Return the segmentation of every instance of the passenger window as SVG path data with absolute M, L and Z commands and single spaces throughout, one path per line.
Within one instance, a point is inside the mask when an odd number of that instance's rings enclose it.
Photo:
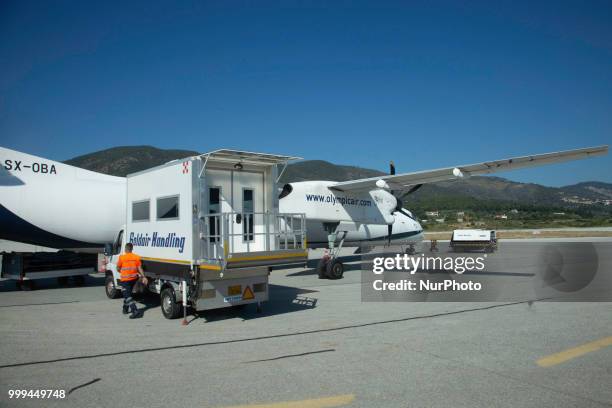
M 132 205 L 132 222 L 143 221 L 150 221 L 150 200 L 145 201 L 133 202 Z
M 173 196 L 169 197 L 163 197 L 157 199 L 157 220 L 171 220 L 179 218 L 179 196 Z

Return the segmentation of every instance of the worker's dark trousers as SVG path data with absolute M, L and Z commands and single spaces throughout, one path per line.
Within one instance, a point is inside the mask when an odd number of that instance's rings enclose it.
M 121 282 L 120 283 L 123 288 L 123 292 L 124 304 L 123 302 L 124 307 L 128 307 L 132 313 L 137 313 L 137 308 L 132 296 L 132 292 L 133 288 L 137 281 L 136 279 L 131 281 Z

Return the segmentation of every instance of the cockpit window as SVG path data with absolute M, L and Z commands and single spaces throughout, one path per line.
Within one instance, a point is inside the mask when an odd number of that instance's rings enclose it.
M 280 193 L 278 198 L 281 199 L 285 197 L 291 193 L 293 189 L 291 185 L 292 184 L 285 184 L 283 187 L 281 192 Z

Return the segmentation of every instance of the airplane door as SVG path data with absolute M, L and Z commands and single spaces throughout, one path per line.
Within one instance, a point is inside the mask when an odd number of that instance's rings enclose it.
M 262 251 L 265 249 L 264 222 L 263 216 L 264 208 L 264 177 L 262 173 L 242 171 L 233 171 L 232 184 L 233 182 L 233 205 L 234 211 L 238 213 L 233 219 L 234 225 L 233 247 L 235 252 L 241 252 Z

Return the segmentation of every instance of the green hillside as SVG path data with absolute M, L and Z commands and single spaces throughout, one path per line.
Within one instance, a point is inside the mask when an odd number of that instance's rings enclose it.
M 427 211 L 438 210 L 446 222 L 426 225 L 431 229 L 446 229 L 457 224 L 457 212 L 465 212 L 465 220 L 484 222 L 491 227 L 574 226 L 612 225 L 612 205 L 606 205 L 612 198 L 612 183 L 586 182 L 558 188 L 529 183 L 514 182 L 503 178 L 487 176 L 425 185 L 415 193 L 403 198 L 404 206 L 411 209 L 421 218 L 425 219 Z M 166 150 L 148 146 L 123 146 L 92 153 L 70 159 L 65 163 L 103 173 L 120 176 L 143 170 L 174 160 L 198 154 L 198 152 L 185 150 Z M 381 171 L 346 165 L 339 165 L 320 160 L 309 160 L 290 164 L 281 178 L 281 183 L 316 180 L 342 181 L 384 175 Z M 507 215 L 509 219 L 495 220 L 495 215 Z

